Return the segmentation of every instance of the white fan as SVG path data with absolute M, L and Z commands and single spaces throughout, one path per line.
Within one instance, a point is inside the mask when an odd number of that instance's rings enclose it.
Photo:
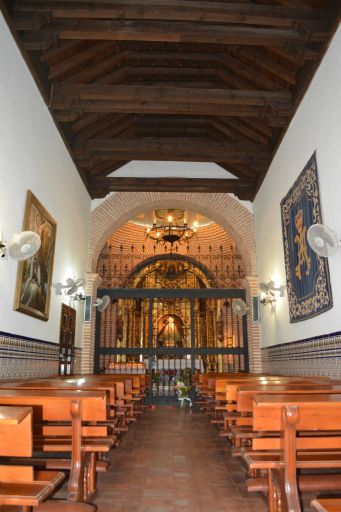
M 21 261 L 29 259 L 37 253 L 41 245 L 41 240 L 40 235 L 32 231 L 24 231 L 20 233 L 15 233 L 12 237 L 10 241 L 5 247 L 6 253 L 13 259 L 17 261 Z
M 314 224 L 309 227 L 307 233 L 307 237 L 308 243 L 311 248 L 314 252 L 320 256 L 325 257 L 329 257 L 335 255 L 337 251 L 340 246 L 340 242 L 338 238 L 337 233 L 330 228 L 325 225 L 321 224 Z
M 101 298 L 97 298 L 95 303 L 94 306 L 96 307 L 99 312 L 103 312 L 109 305 L 111 301 L 110 297 L 107 295 L 106 295 Z
M 238 316 L 242 316 L 246 315 L 248 309 L 246 303 L 241 299 L 236 299 L 232 301 L 232 312 Z

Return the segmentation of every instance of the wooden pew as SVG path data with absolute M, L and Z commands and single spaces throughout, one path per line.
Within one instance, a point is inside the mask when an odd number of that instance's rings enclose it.
M 341 491 L 341 474 L 323 473 L 323 469 L 337 468 L 341 470 L 341 394 L 326 394 L 274 395 L 260 395 L 254 397 L 253 418 L 254 429 L 261 431 L 271 430 L 280 433 L 280 455 L 268 471 L 269 510 L 290 511 L 301 512 L 298 488 L 302 491 L 308 490 L 317 493 L 329 491 Z M 297 469 L 320 469 L 321 473 L 297 475 Z
M 105 375 L 91 375 L 83 377 L 88 382 L 110 382 L 114 384 L 116 389 L 116 406 L 117 413 L 123 420 L 123 425 L 135 422 L 146 406 L 144 403 L 146 392 L 145 376 L 137 375 L 115 375 L 117 374 L 109 375 L 103 374 Z
M 263 386 L 261 390 L 266 390 L 269 385 L 276 388 L 281 385 L 284 386 L 290 386 L 295 385 L 304 387 L 306 386 L 310 387 L 314 384 L 329 387 L 331 382 L 329 379 L 319 377 L 315 379 L 296 377 L 267 376 L 269 377 L 254 377 L 242 380 L 240 379 L 225 380 L 226 394 L 226 399 L 230 409 L 223 415 L 224 421 L 224 428 L 220 435 L 229 438 L 233 437 L 230 426 L 235 424 L 239 426 L 250 427 L 249 429 L 243 429 L 245 433 L 252 431 L 251 427 L 252 423 L 251 417 L 252 407 L 252 403 L 250 403 L 250 407 L 243 410 L 239 407 L 238 411 L 237 399 L 239 390 L 244 386 Z M 236 434 L 238 429 L 235 429 Z
M 0 505 L 16 505 L 26 508 L 38 505 L 50 495 L 64 478 L 64 474 L 60 472 L 44 471 L 35 471 L 31 465 L 19 466 L 6 465 L 2 463 L 0 465 Z M 31 407 L 0 406 L 0 457 L 16 456 L 21 457 L 31 457 L 33 449 L 32 432 L 32 415 L 33 411 Z
M 252 417 L 253 403 L 253 399 L 256 395 L 269 394 L 299 394 L 341 393 L 341 388 L 340 384 L 333 385 L 330 383 L 317 383 L 313 380 L 303 380 L 298 382 L 294 381 L 284 381 L 277 385 L 270 384 L 266 385 L 249 384 L 237 387 L 237 417 L 235 426 L 230 426 L 230 437 L 232 440 L 232 445 L 237 448 L 234 452 L 234 455 L 243 455 L 238 448 L 247 444 L 252 439 L 254 449 L 262 449 L 262 446 L 272 442 L 259 433 L 254 431 L 252 427 L 253 422 Z M 274 437 L 270 433 L 267 437 Z M 241 419 L 238 419 L 238 415 L 241 415 Z
M 241 380 L 242 381 L 255 378 L 261 378 L 263 375 L 244 373 L 211 373 L 209 374 L 203 374 L 199 380 L 199 384 L 197 390 L 199 395 L 201 408 L 206 414 L 213 418 L 213 423 L 221 423 L 221 414 L 223 410 L 221 407 L 222 403 L 226 404 L 226 399 L 224 386 L 227 381 Z
M 87 390 L 104 390 L 109 394 L 110 402 L 110 417 L 118 423 L 114 428 L 117 432 L 127 430 L 125 418 L 128 422 L 135 421 L 137 415 L 143 412 L 140 403 L 144 398 L 142 391 L 144 385 L 140 383 L 140 376 L 135 376 L 131 377 L 126 375 L 121 376 L 109 375 L 95 375 L 83 376 L 74 376 L 60 377 L 45 379 L 23 381 L 19 380 L 0 383 L 0 388 L 11 389 L 17 387 L 21 389 L 67 389 L 72 390 L 76 389 Z
M 39 464 L 44 464 L 48 468 L 57 468 L 70 469 L 68 497 L 69 501 L 82 501 L 95 491 L 95 478 L 96 456 L 98 452 L 108 452 L 114 443 L 106 437 L 106 428 L 95 427 L 95 438 L 89 437 L 94 431 L 89 425 L 84 425 L 84 422 L 105 421 L 107 417 L 107 405 L 106 394 L 102 392 L 86 391 L 72 391 L 24 390 L 16 389 L 12 390 L 0 389 L 0 405 L 26 405 L 32 407 L 34 430 L 33 444 L 34 450 L 41 451 L 51 454 L 55 454 L 59 452 L 70 452 L 71 460 L 48 459 L 39 459 Z
M 318 512 L 341 512 L 341 498 L 322 498 L 320 499 L 316 499 L 311 501 L 311 506 Z

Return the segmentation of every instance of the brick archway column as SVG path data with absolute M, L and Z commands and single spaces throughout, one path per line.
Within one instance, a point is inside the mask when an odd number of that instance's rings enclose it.
M 246 302 L 249 309 L 247 317 L 248 342 L 249 358 L 249 371 L 253 373 L 260 373 L 262 370 L 261 349 L 260 344 L 260 326 L 259 322 L 253 322 L 252 297 L 257 296 L 258 294 L 258 276 L 246 276 L 244 280 L 244 284 L 246 292 Z
M 96 327 L 95 317 L 96 313 L 93 305 L 96 300 L 97 294 L 97 290 L 99 283 L 99 277 L 98 273 L 90 273 L 90 272 L 86 274 L 85 294 L 92 297 L 91 318 L 91 322 L 83 323 L 83 345 L 82 352 L 81 373 L 84 374 L 93 372 L 94 362 L 95 338 L 95 325 Z

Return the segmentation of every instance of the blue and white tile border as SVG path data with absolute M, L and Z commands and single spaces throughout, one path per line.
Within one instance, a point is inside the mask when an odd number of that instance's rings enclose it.
M 59 359 L 59 345 L 51 342 L 33 339 L 28 337 L 16 335 L 0 331 L 0 379 L 31 378 L 40 378 L 58 375 Z M 81 349 L 76 348 L 75 351 L 75 358 L 74 365 L 75 373 L 79 373 L 81 364 Z
M 289 375 L 308 376 L 319 375 L 339 379 L 341 378 L 341 331 L 331 333 L 315 337 L 265 348 L 262 349 L 262 371 L 282 375 Z

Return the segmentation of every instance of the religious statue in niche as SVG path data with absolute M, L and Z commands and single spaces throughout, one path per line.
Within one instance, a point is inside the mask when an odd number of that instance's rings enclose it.
M 158 345 L 161 347 L 176 347 L 182 346 L 182 322 L 180 318 L 176 315 L 164 315 L 158 322 Z
M 316 153 L 314 153 L 302 172 L 281 203 L 282 226 L 289 309 L 290 321 L 292 323 L 311 318 L 330 309 L 333 305 L 329 274 L 328 259 L 317 256 L 310 248 L 307 241 L 307 231 L 312 224 L 322 223 L 317 171 Z

